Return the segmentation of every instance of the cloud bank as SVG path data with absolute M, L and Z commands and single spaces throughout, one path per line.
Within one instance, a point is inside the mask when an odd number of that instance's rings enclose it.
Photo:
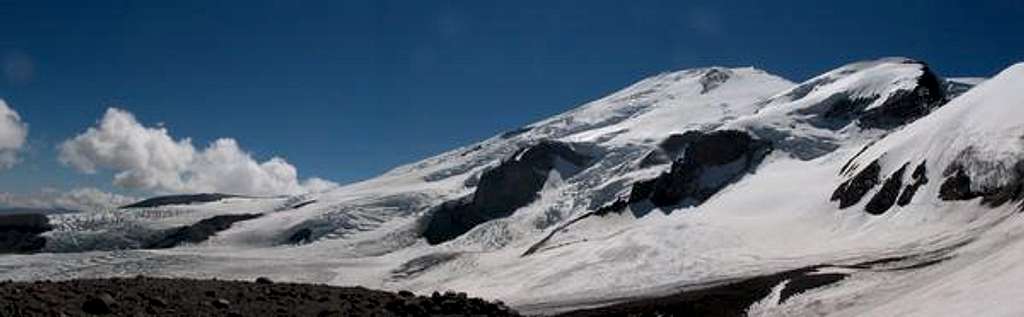
M 218 139 L 203 149 L 197 149 L 188 138 L 175 140 L 165 127 L 147 127 L 138 122 L 132 114 L 120 109 L 110 108 L 95 126 L 59 145 L 59 158 L 61 162 L 85 173 L 95 173 L 101 170 L 115 171 L 114 184 L 124 188 L 141 189 L 159 193 L 184 193 L 215 192 L 251 195 L 282 195 L 325 190 L 338 185 L 332 182 L 317 178 L 300 181 L 296 168 L 283 159 L 276 157 L 260 163 L 241 148 L 234 139 L 226 138 Z
M 126 196 L 104 192 L 95 188 L 79 188 L 64 192 L 51 189 L 44 189 L 41 193 L 28 195 L 20 195 L 8 193 L 0 193 L 0 205 L 7 207 L 42 209 L 61 209 L 81 211 L 101 211 L 108 210 L 132 203 L 139 200 L 133 197 Z
M 21 119 L 17 112 L 16 112 L 6 104 L 4 100 L 0 99 L 0 170 L 9 169 L 19 161 L 18 154 L 24 146 L 28 133 L 28 126 Z

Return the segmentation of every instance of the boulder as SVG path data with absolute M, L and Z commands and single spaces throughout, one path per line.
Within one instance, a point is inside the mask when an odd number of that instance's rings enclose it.
M 117 303 L 113 297 L 108 293 L 105 292 L 95 296 L 89 296 L 82 305 L 82 311 L 89 314 L 96 315 L 104 315 L 112 313 Z

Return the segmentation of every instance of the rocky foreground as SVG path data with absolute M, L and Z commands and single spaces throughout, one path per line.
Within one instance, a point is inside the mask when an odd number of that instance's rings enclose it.
M 498 302 L 490 302 L 461 293 L 435 293 L 430 296 L 417 296 L 409 292 L 392 293 L 357 287 L 336 287 L 321 285 L 278 283 L 262 278 L 255 282 L 137 277 L 121 279 L 92 279 L 55 282 L 0 282 L 0 316 L 268 316 L 519 316 L 516 312 Z

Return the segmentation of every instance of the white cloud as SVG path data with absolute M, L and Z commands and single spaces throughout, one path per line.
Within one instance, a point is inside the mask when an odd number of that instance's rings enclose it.
M 4 100 L 0 99 L 0 170 L 9 169 L 18 162 L 18 154 L 24 147 L 28 132 L 28 126 L 21 119 L 17 112 L 10 108 Z
M 49 209 L 63 209 L 83 211 L 99 211 L 108 210 L 132 203 L 138 200 L 137 198 L 105 192 L 95 188 L 77 188 L 70 191 L 64 192 L 48 189 L 36 194 L 22 195 L 7 193 L 0 193 L 0 204 L 7 207 Z
M 260 163 L 241 148 L 234 139 L 226 138 L 218 139 L 204 149 L 196 149 L 188 138 L 174 140 L 165 127 L 147 127 L 138 122 L 132 113 L 111 107 L 97 125 L 61 144 L 59 158 L 61 162 L 85 173 L 94 173 L 102 169 L 115 171 L 114 184 L 125 188 L 140 189 L 163 193 L 183 193 L 216 192 L 253 195 L 270 195 L 291 194 L 323 190 L 337 185 L 331 182 L 315 178 L 304 181 L 299 180 L 296 168 L 281 158 L 275 157 Z

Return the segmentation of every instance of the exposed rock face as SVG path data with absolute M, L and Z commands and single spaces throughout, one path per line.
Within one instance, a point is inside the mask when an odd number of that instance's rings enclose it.
M 670 163 L 677 159 L 683 152 L 688 145 L 693 143 L 704 134 L 698 131 L 688 131 L 682 134 L 675 134 L 671 135 L 660 143 L 657 148 L 649 153 L 640 163 L 640 168 L 645 168 L 651 166 Z
M 62 208 L 31 208 L 17 207 L 15 208 L 0 208 L 0 215 L 27 214 L 38 214 L 49 215 L 60 214 L 77 213 L 82 211 Z
M 0 215 L 0 254 L 7 253 L 26 253 L 38 251 L 44 248 L 46 243 L 46 238 L 39 236 L 43 233 L 53 229 L 45 215 L 39 214 L 14 214 L 10 215 Z
M 928 183 L 926 168 L 926 162 L 921 162 L 915 169 L 912 175 L 912 183 L 908 184 L 900 195 L 897 202 L 898 206 L 906 206 L 911 202 L 917 190 L 922 186 Z
M 946 178 L 940 187 L 939 198 L 946 201 L 967 200 L 973 199 L 982 196 L 982 193 L 975 192 L 971 188 L 971 179 L 965 172 L 962 167 L 958 165 L 954 165 L 945 171 Z
M 176 228 L 168 230 L 166 234 L 143 246 L 146 249 L 161 249 L 172 248 L 185 243 L 199 243 L 207 240 L 218 232 L 226 230 L 231 227 L 234 223 L 252 219 L 262 216 L 261 214 L 241 214 L 237 215 L 224 215 L 212 217 L 202 220 L 195 224 Z
M 881 167 L 876 159 L 852 178 L 841 184 L 833 193 L 830 200 L 833 201 L 839 201 L 840 205 L 840 209 L 845 209 L 856 204 L 874 187 L 880 182 L 880 177 Z
M 184 205 L 196 203 L 201 203 L 218 201 L 227 198 L 238 197 L 240 196 L 215 193 L 201 193 L 203 194 L 180 195 L 176 195 L 156 197 L 144 200 L 130 205 L 123 206 L 120 208 L 141 208 L 156 207 L 170 205 Z
M 303 244 L 307 243 L 312 242 L 313 238 L 312 237 L 312 229 L 308 228 L 301 228 L 294 233 L 290 235 L 286 242 L 289 244 Z
M 711 68 L 701 77 L 699 81 L 702 87 L 701 94 L 705 94 L 710 91 L 713 90 L 730 79 L 731 77 L 731 72 L 727 69 Z
M 417 276 L 438 266 L 456 259 L 460 256 L 460 253 L 450 252 L 445 252 L 441 253 L 435 253 L 429 254 L 412 259 L 404 263 L 397 268 L 391 271 L 391 278 L 396 280 L 407 279 Z
M 432 245 L 450 240 L 468 231 L 477 225 L 490 220 L 509 216 L 517 209 L 534 201 L 547 180 L 549 173 L 561 164 L 576 169 L 586 165 L 590 158 L 575 151 L 570 145 L 552 141 L 543 141 L 519 150 L 496 167 L 486 171 L 481 175 L 476 190 L 472 196 L 464 199 L 444 203 L 433 211 L 423 235 Z
M 880 107 L 864 112 L 859 122 L 863 127 L 874 128 L 890 128 L 903 125 L 913 121 L 931 112 L 931 110 L 940 106 L 947 100 L 945 91 L 938 77 L 924 63 L 916 62 L 922 65 L 923 74 L 918 78 L 917 87 L 909 91 L 904 91 L 890 98 Z
M 669 170 L 655 179 L 634 183 L 629 200 L 630 204 L 648 200 L 655 206 L 659 207 L 679 205 L 699 205 L 743 174 L 748 172 L 760 162 L 771 150 L 770 143 L 755 139 L 745 132 L 729 130 L 708 133 L 692 132 L 667 140 L 663 144 L 663 148 L 682 148 L 682 156 L 674 160 Z M 667 142 L 672 146 L 664 146 Z
M 902 185 L 903 177 L 908 164 L 904 164 L 901 168 L 896 171 L 886 179 L 881 188 L 868 202 L 865 207 L 865 211 L 870 214 L 877 215 L 883 214 L 895 204 L 898 198 Z
M 969 83 L 948 79 L 943 82 L 943 88 L 947 95 L 947 99 L 952 99 L 966 92 L 975 86 L 976 83 Z
M 913 89 L 898 91 L 888 96 L 869 95 L 865 96 L 857 96 L 845 91 L 836 93 L 823 100 L 819 105 L 806 109 L 809 114 L 824 109 L 823 115 L 809 122 L 819 128 L 839 129 L 844 127 L 851 122 L 856 122 L 861 128 L 868 128 L 889 129 L 907 124 L 929 113 L 934 109 L 942 105 L 948 100 L 943 84 L 935 74 L 922 62 L 908 60 L 904 63 L 919 64 L 922 72 Z M 883 97 L 887 98 L 879 105 L 868 110 L 868 106 L 873 104 Z
M 963 167 L 958 164 L 954 164 L 948 167 L 944 172 L 945 180 L 940 187 L 939 198 L 946 201 L 969 200 L 981 197 L 983 204 L 993 207 L 997 207 L 1011 201 L 1020 201 L 1024 200 L 1024 161 L 1018 161 L 1014 166 L 1012 180 L 1000 186 L 984 188 L 975 188 L 972 184 L 972 180 Z
M 840 282 L 847 277 L 846 273 L 814 273 L 819 267 L 808 267 L 795 270 L 720 283 L 706 288 L 685 290 L 677 293 L 655 297 L 640 298 L 558 314 L 559 317 L 624 316 L 746 316 L 748 308 L 757 301 L 769 296 L 777 285 L 786 281 L 785 287 L 781 291 L 779 301 L 783 302 L 796 294 Z

